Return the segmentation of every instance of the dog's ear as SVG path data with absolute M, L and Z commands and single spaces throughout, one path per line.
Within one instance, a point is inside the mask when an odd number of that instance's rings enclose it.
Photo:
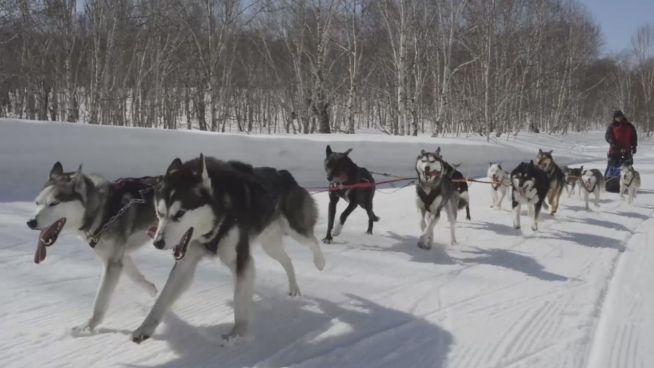
M 333 152 L 330 146 L 331 145 L 327 145 L 326 150 L 326 156 L 330 156 Z
M 441 155 L 441 148 L 442 147 L 438 146 L 434 153 L 436 154 L 436 156 L 440 157 Z
M 492 160 L 490 163 L 489 161 L 489 167 L 493 165 L 493 164 Z
M 552 155 L 553 151 L 554 150 L 551 150 L 547 153 L 550 155 Z
M 344 155 L 346 156 L 350 155 L 348 154 L 354 149 L 350 148 L 344 152 Z
M 166 172 L 166 176 L 169 176 L 180 170 L 182 166 L 182 162 L 180 158 L 175 158 L 171 163 L 168 168 Z
M 58 161 L 53 165 L 49 174 L 49 178 L 52 179 L 62 175 L 63 173 L 63 168 L 62 164 Z
M 74 190 L 79 193 L 85 193 L 86 191 L 86 183 L 82 170 L 82 165 L 80 164 L 76 173 L 73 179 Z
M 538 154 L 542 154 L 543 153 L 542 149 L 539 148 Z
M 584 166 L 582 165 L 580 169 L 582 172 L 584 170 Z
M 427 152 L 423 149 L 421 149 L 420 154 L 420 156 L 422 156 Z
M 200 175 L 202 180 L 202 184 L 205 188 L 210 189 L 211 189 L 211 180 L 208 174 L 208 170 L 207 169 L 205 156 L 201 153 L 200 156 L 200 165 L 201 163 L 200 171 Z

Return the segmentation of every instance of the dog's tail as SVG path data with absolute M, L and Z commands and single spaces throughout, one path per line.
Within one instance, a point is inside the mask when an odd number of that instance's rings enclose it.
M 283 180 L 285 189 L 281 202 L 281 211 L 288 221 L 291 228 L 300 234 L 309 237 L 313 235 L 313 231 L 318 219 L 318 210 L 314 199 L 307 190 L 299 185 L 291 174 L 285 170 L 280 170 L 279 173 Z

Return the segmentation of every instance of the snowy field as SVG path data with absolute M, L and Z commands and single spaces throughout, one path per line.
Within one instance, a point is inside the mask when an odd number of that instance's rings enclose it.
M 538 148 L 553 149 L 556 160 L 604 169 L 606 148 L 601 131 L 560 137 L 523 134 L 486 143 L 483 138 L 399 138 L 382 135 L 283 137 L 248 136 L 21 122 L 0 119 L 0 322 L 0 367 L 76 367 L 99 366 L 136 367 L 497 367 L 556 367 L 629 368 L 654 366 L 654 266 L 654 220 L 650 219 L 654 211 L 654 145 L 643 138 L 635 164 L 643 176 L 644 189 L 632 207 L 620 202 L 616 194 L 603 194 L 601 207 L 585 211 L 582 202 L 564 194 L 560 211 L 555 218 L 543 214 L 540 231 L 533 234 L 523 216 L 523 231 L 512 229 L 508 200 L 501 211 L 491 209 L 489 187 L 480 183 L 471 185 L 471 222 L 461 217 L 457 229 L 458 245 L 450 247 L 446 220 L 438 224 L 435 238 L 441 249 L 426 251 L 416 247 L 419 228 L 413 188 L 379 190 L 375 198 L 375 211 L 381 218 L 372 236 L 364 234 L 367 218 L 361 210 L 355 210 L 333 245 L 322 245 L 328 264 L 321 273 L 314 268 L 309 250 L 289 241 L 287 248 L 294 261 L 303 297 L 288 298 L 286 278 L 280 265 L 257 249 L 256 315 L 249 338 L 223 347 L 219 337 L 232 326 L 232 285 L 230 272 L 217 262 L 205 261 L 199 266 L 193 286 L 182 296 L 151 339 L 138 346 L 130 341 L 130 332 L 141 323 L 153 301 L 128 281 L 121 280 L 105 322 L 93 336 L 74 337 L 69 329 L 88 320 L 101 269 L 91 250 L 71 234 L 64 234 L 50 250 L 46 261 L 38 266 L 32 262 L 37 236 L 24 225 L 32 210 L 32 200 L 56 159 L 69 171 L 82 162 L 87 172 L 101 173 L 110 178 L 161 174 L 175 155 L 187 159 L 200 153 L 289 169 L 304 186 L 325 186 L 322 162 L 326 142 L 339 151 L 353 146 L 352 159 L 369 169 L 411 176 L 417 151 L 441 146 L 445 159 L 462 164 L 461 171 L 470 176 L 483 176 L 489 161 L 501 161 L 510 168 L 519 161 L 533 158 Z M 146 276 L 161 288 L 172 265 L 172 254 L 146 246 L 136 254 L 136 261 Z M 326 227 L 327 194 L 316 194 L 321 214 L 317 232 L 322 238 Z

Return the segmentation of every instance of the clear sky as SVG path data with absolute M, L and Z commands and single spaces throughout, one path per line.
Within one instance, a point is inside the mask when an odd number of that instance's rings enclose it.
M 592 14 L 594 18 L 601 26 L 603 37 L 605 42 L 603 51 L 606 53 L 617 53 L 626 48 L 631 48 L 631 37 L 639 26 L 647 23 L 654 24 L 654 0 L 580 0 Z

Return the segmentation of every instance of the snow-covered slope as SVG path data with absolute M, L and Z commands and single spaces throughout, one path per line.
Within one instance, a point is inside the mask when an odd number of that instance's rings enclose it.
M 397 138 L 382 136 L 254 137 L 0 121 L 0 249 L 0 367 L 82 367 L 86 366 L 165 367 L 473 367 L 646 367 L 654 365 L 651 349 L 654 301 L 652 284 L 654 279 L 651 220 L 654 209 L 654 194 L 641 193 L 633 207 L 621 203 L 616 194 L 603 194 L 601 208 L 585 212 L 582 202 L 564 195 L 562 207 L 556 218 L 544 214 L 540 232 L 513 230 L 507 201 L 503 211 L 491 210 L 487 185 L 471 185 L 472 220 L 457 224 L 458 246 L 445 246 L 449 237 L 445 221 L 438 225 L 435 238 L 443 249 L 428 251 L 417 249 L 418 224 L 413 189 L 380 190 L 375 199 L 375 211 L 381 218 L 372 236 L 365 235 L 366 214 L 355 210 L 335 244 L 322 246 L 328 262 L 325 271 L 315 271 L 308 250 L 289 241 L 288 249 L 295 264 L 303 297 L 286 297 L 286 279 L 280 266 L 257 249 L 256 317 L 249 340 L 221 348 L 220 334 L 229 329 L 232 318 L 232 284 L 228 269 L 215 262 L 201 263 L 193 285 L 180 299 L 151 340 L 137 346 L 129 340 L 129 333 L 141 323 L 153 301 L 128 281 L 121 281 L 107 319 L 95 336 L 73 337 L 69 329 L 87 320 L 101 272 L 89 248 L 71 235 L 62 236 L 43 265 L 33 265 L 32 256 L 36 235 L 23 224 L 33 208 L 30 202 L 55 159 L 72 169 L 82 162 L 87 170 L 112 177 L 160 173 L 174 156 L 190 157 L 202 151 L 207 154 L 288 168 L 306 185 L 323 185 L 322 160 L 326 141 L 338 149 L 354 146 L 353 158 L 374 170 L 411 175 L 417 150 L 442 145 L 446 158 L 461 164 L 468 175 L 482 175 L 489 160 L 500 160 L 509 163 L 533 157 L 538 147 L 554 149 L 564 162 L 585 161 L 587 166 L 603 168 L 604 145 L 601 132 L 558 137 L 531 135 L 488 143 L 480 139 Z M 171 254 L 146 246 L 135 255 L 139 266 L 158 286 L 162 286 L 173 262 Z M 654 150 L 650 142 L 642 142 L 636 162 L 648 191 L 654 181 Z M 327 195 L 316 194 L 322 216 L 326 213 Z M 318 233 L 325 233 L 325 217 L 320 219 Z

